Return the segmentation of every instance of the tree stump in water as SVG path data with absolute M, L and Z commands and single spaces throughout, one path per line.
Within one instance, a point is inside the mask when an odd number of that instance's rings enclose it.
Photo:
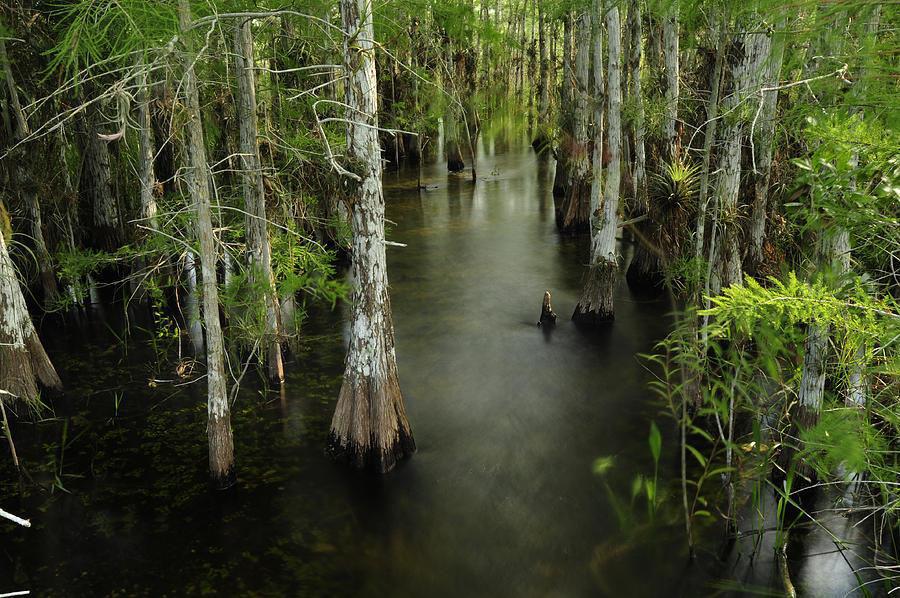
M 556 323 L 558 316 L 552 309 L 551 302 L 551 292 L 547 289 L 544 294 L 540 319 L 537 325 L 540 326 L 552 326 Z

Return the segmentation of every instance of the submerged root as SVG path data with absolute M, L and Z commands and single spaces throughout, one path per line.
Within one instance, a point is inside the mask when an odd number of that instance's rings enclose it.
M 335 460 L 347 463 L 359 469 L 367 469 L 380 473 L 386 473 L 392 470 L 398 462 L 412 455 L 416 450 L 416 445 L 410 429 L 396 374 L 388 374 L 386 381 L 359 377 L 345 378 L 338 400 L 326 449 L 327 454 Z
M 560 225 L 561 217 L 560 211 L 563 198 L 568 194 L 568 190 L 570 185 L 568 176 L 568 171 L 566 165 L 566 161 L 561 147 L 557 152 L 552 194 L 553 194 L 556 211 L 557 225 Z
M 578 324 L 597 325 L 611 322 L 614 318 L 614 303 L 613 298 L 617 277 L 617 265 L 615 261 L 602 260 L 601 262 L 592 266 L 589 270 L 587 279 L 580 299 L 571 318 Z
M 572 182 L 560 206 L 560 218 L 557 223 L 561 232 L 568 233 L 585 232 L 589 230 L 590 222 L 590 195 L 591 183 L 585 179 L 577 179 Z
M 16 347 L 0 334 L 0 388 L 16 399 L 19 399 L 30 405 L 37 405 L 39 393 L 37 382 L 51 389 L 59 389 L 62 385 L 60 379 L 35 332 L 32 330 L 26 337 L 24 347 Z M 11 398 L 5 394 L 6 399 Z
M 639 240 L 635 248 L 634 256 L 626 272 L 626 279 L 630 289 L 648 292 L 659 292 L 663 290 L 665 281 L 658 257 L 651 248 L 646 246 L 647 233 L 646 228 L 638 238 Z

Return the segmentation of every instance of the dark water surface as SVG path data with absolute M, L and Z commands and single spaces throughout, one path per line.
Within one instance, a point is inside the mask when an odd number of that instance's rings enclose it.
M 121 344 L 112 332 L 124 329 L 121 307 L 94 308 L 78 320 L 45 321 L 41 335 L 68 388 L 64 398 L 54 401 L 55 419 L 36 424 L 22 420 L 13 431 L 29 477 L 20 483 L 5 452 L 0 457 L 0 507 L 32 518 L 31 530 L 0 522 L 0 592 L 29 589 L 36 595 L 142 595 L 597 596 L 707 595 L 715 592 L 710 582 L 721 575 L 754 586 L 781 587 L 768 550 L 753 567 L 737 552 L 718 565 L 711 550 L 701 553 L 701 564 L 688 565 L 676 494 L 668 499 L 675 515 L 651 525 L 640 500 L 628 507 L 632 477 L 653 472 L 647 441 L 649 419 L 657 419 L 665 433 L 661 478 L 676 472 L 678 453 L 636 353 L 647 352 L 669 327 L 666 304 L 632 297 L 622 281 L 618 292 L 616 324 L 593 334 L 578 330 L 568 320 L 577 299 L 586 251 L 583 241 L 561 238 L 555 230 L 551 192 L 553 166 L 520 143 L 507 151 L 499 139 L 482 149 L 478 184 L 445 172 L 441 165 L 425 168 L 424 179 L 438 188 L 417 194 L 415 173 L 385 176 L 389 239 L 407 247 L 389 247 L 388 256 L 401 382 L 419 453 L 384 478 L 349 471 L 326 460 L 322 449 L 340 384 L 346 335 L 342 309 L 315 308 L 304 326 L 303 346 L 291 357 L 284 394 L 261 388 L 250 371 L 234 406 L 233 419 L 239 486 L 226 494 L 206 488 L 205 383 L 176 380 L 171 362 L 159 363 L 144 334 Z M 842 593 L 855 585 L 838 564 L 804 583 Z M 549 287 L 562 320 L 551 334 L 536 327 L 542 294 Z M 624 502 L 634 521 L 624 527 L 610 504 L 609 490 Z M 616 463 L 604 479 L 591 472 L 595 457 L 613 455 Z

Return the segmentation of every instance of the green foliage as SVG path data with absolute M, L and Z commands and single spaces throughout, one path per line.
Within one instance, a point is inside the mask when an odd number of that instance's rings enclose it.
M 833 112 L 817 118 L 809 117 L 803 133 L 812 151 L 810 155 L 793 161 L 798 169 L 796 183 L 799 192 L 808 196 L 808 201 L 787 204 L 793 211 L 794 219 L 804 230 L 821 231 L 837 226 L 850 232 L 854 258 L 862 265 L 862 271 L 870 273 L 879 284 L 895 284 L 890 256 L 900 245 L 900 156 L 895 149 L 900 146 L 900 134 L 886 126 L 876 116 L 861 118 L 859 113 L 848 115 L 842 112 Z
M 62 309 L 70 307 L 75 303 L 82 303 L 87 296 L 90 288 L 87 283 L 88 276 L 95 273 L 105 265 L 109 264 L 112 258 L 109 254 L 99 251 L 75 248 L 77 249 L 65 249 L 57 253 L 54 260 L 58 266 L 58 275 L 62 283 L 73 291 L 74 295 L 62 293 L 58 296 L 55 308 Z
M 897 308 L 891 299 L 877 299 L 868 294 L 861 280 L 836 290 L 819 278 L 811 282 L 803 282 L 791 271 L 783 281 L 774 277 L 768 279 L 769 287 L 764 287 L 751 277 L 747 277 L 743 286 L 737 285 L 723 289 L 721 295 L 710 298 L 712 307 L 699 313 L 712 318 L 709 331 L 712 338 L 732 338 L 744 336 L 751 338 L 762 327 L 784 330 L 811 323 L 826 325 L 846 336 L 863 337 L 872 341 L 892 333 L 900 321 Z
M 162 45 L 177 34 L 177 22 L 176 3 L 157 0 L 81 0 L 74 2 L 57 2 L 51 15 L 57 23 L 58 35 L 56 44 L 49 53 L 50 58 L 47 70 L 51 72 L 61 69 L 73 75 L 85 68 L 103 64 L 110 66 L 130 65 L 132 61 L 131 54 Z

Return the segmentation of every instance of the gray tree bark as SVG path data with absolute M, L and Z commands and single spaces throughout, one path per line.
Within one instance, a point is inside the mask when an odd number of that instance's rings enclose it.
M 188 0 L 178 0 L 179 27 L 184 47 L 180 54 L 183 71 L 189 159 L 187 177 L 190 194 L 195 210 L 197 234 L 199 238 L 202 279 L 203 311 L 206 334 L 207 354 L 208 422 L 209 459 L 210 473 L 214 483 L 222 489 L 235 483 L 233 441 L 226 385 L 224 358 L 224 343 L 219 314 L 218 287 L 216 272 L 217 257 L 216 244 L 212 226 L 208 169 L 201 117 L 198 84 L 194 68 L 195 56 L 190 34 L 191 14 Z
M 139 150 L 139 171 L 140 183 L 141 217 L 145 225 L 155 230 L 157 226 L 157 206 L 155 194 L 156 181 L 154 167 L 154 154 L 153 133 L 150 109 L 150 91 L 146 69 L 146 65 L 140 60 L 139 65 L 140 72 L 139 79 L 138 102 Z
M 608 145 L 609 159 L 605 184 L 601 219 L 591 241 L 591 263 L 586 282 L 572 319 L 579 323 L 598 324 L 614 319 L 614 294 L 617 277 L 618 258 L 616 248 L 616 234 L 618 227 L 618 204 L 620 195 L 622 134 L 621 111 L 622 98 L 621 75 L 621 26 L 618 6 L 614 4 L 606 13 L 606 24 L 608 39 L 607 78 L 608 118 Z M 603 152 L 602 147 L 595 147 L 594 152 Z
M 268 223 L 258 143 L 258 125 L 251 21 L 247 20 L 238 24 L 235 31 L 235 66 L 238 96 L 237 100 L 242 170 L 242 183 L 245 202 L 247 240 L 249 259 L 249 278 L 252 286 L 260 285 L 265 289 L 263 297 L 266 314 L 265 345 L 270 379 L 284 383 L 284 371 L 281 347 L 280 309 L 271 262 L 271 249 L 268 230 Z
M 754 196 L 749 228 L 749 240 L 745 260 L 753 269 L 762 262 L 768 212 L 768 194 L 774 149 L 775 127 L 775 115 L 779 91 L 775 90 L 763 92 L 762 105 L 757 117 L 752 138 L 754 146 Z M 769 88 L 776 87 L 778 83 L 782 64 L 785 42 L 783 33 L 777 34 L 772 33 L 770 39 L 768 56 L 761 56 L 761 84 Z M 779 28 L 783 30 L 786 22 L 782 19 Z
M 58 290 L 51 257 L 47 247 L 43 232 L 41 205 L 24 165 L 27 159 L 23 154 L 23 148 L 19 148 L 11 155 L 15 165 L 10 171 L 10 185 L 18 194 L 28 212 L 30 225 L 30 233 L 34 246 L 35 255 L 38 265 L 45 306 L 49 307 L 56 298 Z M 14 76 L 6 50 L 5 41 L 0 38 L 0 60 L 4 71 L 9 101 L 9 107 L 13 114 L 14 120 L 13 141 L 18 144 L 27 137 L 29 131 L 19 99 Z
M 576 54 L 574 72 L 574 120 L 573 135 L 567 158 L 569 171 L 567 192 L 561 207 L 562 219 L 559 228 L 565 232 L 575 232 L 588 229 L 590 220 L 591 159 L 590 148 L 590 124 L 592 113 L 590 102 L 590 85 L 592 33 L 590 12 L 585 10 L 576 19 L 575 37 Z
M 4 234 L 0 233 L 0 389 L 32 406 L 39 405 L 38 390 L 38 382 L 50 388 L 61 388 L 61 382 L 45 351 L 31 320 L 13 264 L 8 252 Z M 0 401 L 10 401 L 10 395 L 0 395 Z
M 664 18 L 663 23 L 663 51 L 665 64 L 666 86 L 665 94 L 666 102 L 666 118 L 665 127 L 668 155 L 671 159 L 677 155 L 678 133 L 678 104 L 680 95 L 679 82 L 680 73 L 679 50 L 679 15 L 677 3 L 673 3 Z
M 332 422 L 328 445 L 331 455 L 360 468 L 367 467 L 380 472 L 390 471 L 397 462 L 415 451 L 415 445 L 407 417 L 398 379 L 386 262 L 381 158 L 378 136 L 377 89 L 372 0 L 341 0 L 340 5 L 344 35 L 344 60 L 347 113 L 348 159 L 353 176 L 347 180 L 351 206 L 353 284 L 351 294 L 350 343 L 345 363 L 344 378 Z

